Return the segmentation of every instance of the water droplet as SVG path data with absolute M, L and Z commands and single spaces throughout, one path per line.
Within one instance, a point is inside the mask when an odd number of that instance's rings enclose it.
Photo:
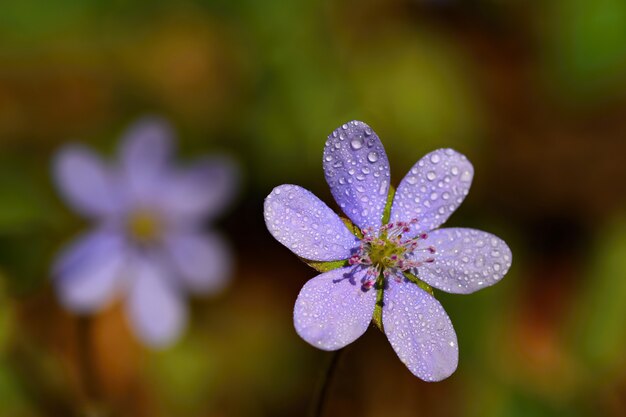
M 460 178 L 462 180 L 460 181 L 469 182 L 471 179 L 471 175 L 470 171 L 464 171 Z
M 429 181 L 433 181 L 436 177 L 436 173 L 433 171 L 429 171 L 426 176 Z
M 376 162 L 378 160 L 378 156 L 377 152 L 373 151 L 367 155 L 367 157 L 368 161 L 372 163 Z
M 451 173 L 455 176 L 459 174 L 459 170 L 457 166 L 453 166 L 451 169 Z
M 435 153 L 430 156 L 430 158 L 431 162 L 435 164 L 439 162 L 440 160 L 440 156 L 436 153 Z
M 412 185 L 416 184 L 417 182 L 417 178 L 413 176 L 411 176 L 407 178 L 407 182 Z
M 430 199 L 432 200 L 436 200 L 438 198 L 438 194 L 435 192 L 434 192 L 430 194 Z
M 387 188 L 388 184 L 386 180 L 383 180 L 381 183 L 379 190 L 379 194 L 381 195 L 385 195 L 387 192 Z
M 333 158 L 330 154 L 325 157 L 326 162 L 328 162 L 332 161 Z
M 362 148 L 363 144 L 363 139 L 359 136 L 354 138 L 353 138 L 350 143 L 352 149 L 357 150 Z

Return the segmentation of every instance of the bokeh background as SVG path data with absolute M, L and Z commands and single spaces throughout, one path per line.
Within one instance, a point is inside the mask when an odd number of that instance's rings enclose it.
M 364 120 L 378 132 L 388 152 L 395 185 L 418 158 L 437 147 L 452 147 L 467 155 L 477 170 L 471 193 L 449 223 L 491 231 L 506 240 L 514 253 L 513 268 L 500 284 L 467 297 L 437 293 L 458 331 L 461 361 L 457 372 L 445 382 L 430 384 L 418 380 L 400 363 L 383 335 L 373 327 L 341 357 L 329 394 L 327 416 L 626 416 L 626 3 L 621 0 L 528 2 L 519 0 L 311 0 L 121 1 L 23 0 L 0 4 L 0 416 L 304 416 L 331 355 L 303 343 L 292 328 L 292 308 L 299 289 L 315 273 L 273 239 L 263 225 L 262 200 L 276 184 L 296 183 L 310 189 L 335 208 L 322 174 L 321 157 L 325 137 L 340 124 L 353 119 Z M 154 352 L 140 345 L 129 331 L 120 305 L 115 305 L 94 318 L 90 332 L 91 353 L 80 352 L 83 321 L 60 308 L 50 283 L 50 264 L 59 248 L 88 226 L 59 199 L 49 173 L 53 152 L 69 140 L 80 141 L 112 156 L 118 137 L 130 122 L 147 113 L 166 116 L 178 129 L 183 159 L 218 150 L 235 156 L 244 170 L 239 200 L 216 224 L 234 246 L 238 264 L 230 288 L 216 299 L 192 299 L 192 322 L 184 337 L 173 348 Z M 83 381 L 84 366 L 91 368 L 95 381 Z

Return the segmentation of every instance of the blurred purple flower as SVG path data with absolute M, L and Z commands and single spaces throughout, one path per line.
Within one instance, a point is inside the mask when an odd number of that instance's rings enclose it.
M 202 159 L 185 168 L 174 167 L 172 163 L 173 133 L 170 126 L 162 119 L 148 118 L 135 123 L 123 137 L 119 151 L 119 161 L 115 164 L 106 164 L 87 148 L 79 145 L 68 145 L 57 154 L 54 163 L 54 176 L 58 187 L 68 204 L 80 214 L 94 221 L 94 229 L 76 240 L 60 254 L 53 268 L 54 281 L 61 303 L 72 312 L 87 314 L 99 311 L 119 294 L 124 294 L 130 324 L 142 341 L 154 347 L 165 346 L 175 341 L 185 327 L 187 316 L 185 293 L 190 292 L 208 294 L 221 290 L 230 277 L 232 262 L 230 249 L 219 233 L 203 231 L 202 224 L 219 214 L 234 197 L 237 170 L 230 160 L 217 157 Z
M 451 375 L 458 365 L 457 338 L 450 320 L 440 303 L 433 296 L 429 286 L 451 293 L 467 294 L 497 283 L 511 266 L 512 254 L 505 242 L 489 233 L 467 228 L 439 228 L 467 196 L 473 175 L 473 167 L 465 157 L 451 149 L 441 149 L 430 153 L 417 162 L 401 182 L 389 207 L 388 202 L 390 172 L 387 156 L 377 135 L 365 123 L 353 121 L 335 130 L 326 141 L 323 161 L 325 176 L 335 200 L 358 229 L 355 236 L 340 217 L 309 191 L 295 185 L 282 185 L 275 188 L 265 200 L 264 212 L 267 228 L 277 240 L 305 260 L 323 262 L 345 260 L 329 265 L 334 268 L 306 282 L 298 297 L 294 309 L 294 324 L 299 335 L 310 344 L 324 350 L 340 349 L 360 337 L 369 326 L 377 305 L 381 308 L 383 329 L 398 356 L 413 374 L 426 381 L 439 381 Z M 389 222 L 383 223 L 383 217 L 389 217 Z

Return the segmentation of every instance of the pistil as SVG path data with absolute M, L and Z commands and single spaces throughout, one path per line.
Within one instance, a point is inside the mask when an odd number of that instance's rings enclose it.
M 405 234 L 411 231 L 411 225 L 417 224 L 417 218 L 407 222 L 400 221 L 385 224 L 377 231 L 371 227 L 363 230 L 363 238 L 357 251 L 349 260 L 349 265 L 362 265 L 367 267 L 366 275 L 363 281 L 363 286 L 366 290 L 372 288 L 382 274 L 383 279 L 393 278 L 400 281 L 405 271 L 411 271 L 426 263 L 434 262 L 433 254 L 437 251 L 433 246 L 420 247 L 420 241 L 427 239 L 428 235 L 424 233 L 412 238 L 404 238 Z M 424 258 L 420 257 L 418 253 L 424 253 Z

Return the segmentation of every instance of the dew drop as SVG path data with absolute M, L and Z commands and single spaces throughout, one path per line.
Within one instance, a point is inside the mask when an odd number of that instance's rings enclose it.
M 433 171 L 429 171 L 426 176 L 429 181 L 433 181 L 436 177 L 436 173 Z
M 352 149 L 357 150 L 361 149 L 363 145 L 363 139 L 360 137 L 356 137 L 351 140 L 350 144 L 352 148 Z
M 382 195 L 386 194 L 387 190 L 387 186 L 388 184 L 386 180 L 383 180 L 381 183 L 379 190 L 379 194 Z
M 439 162 L 440 161 L 440 157 L 439 155 L 435 153 L 436 154 L 432 154 L 430 157 L 431 162 L 435 164 Z
M 378 159 L 378 155 L 375 151 L 371 151 L 367 156 L 368 161 L 372 163 L 376 162 Z

